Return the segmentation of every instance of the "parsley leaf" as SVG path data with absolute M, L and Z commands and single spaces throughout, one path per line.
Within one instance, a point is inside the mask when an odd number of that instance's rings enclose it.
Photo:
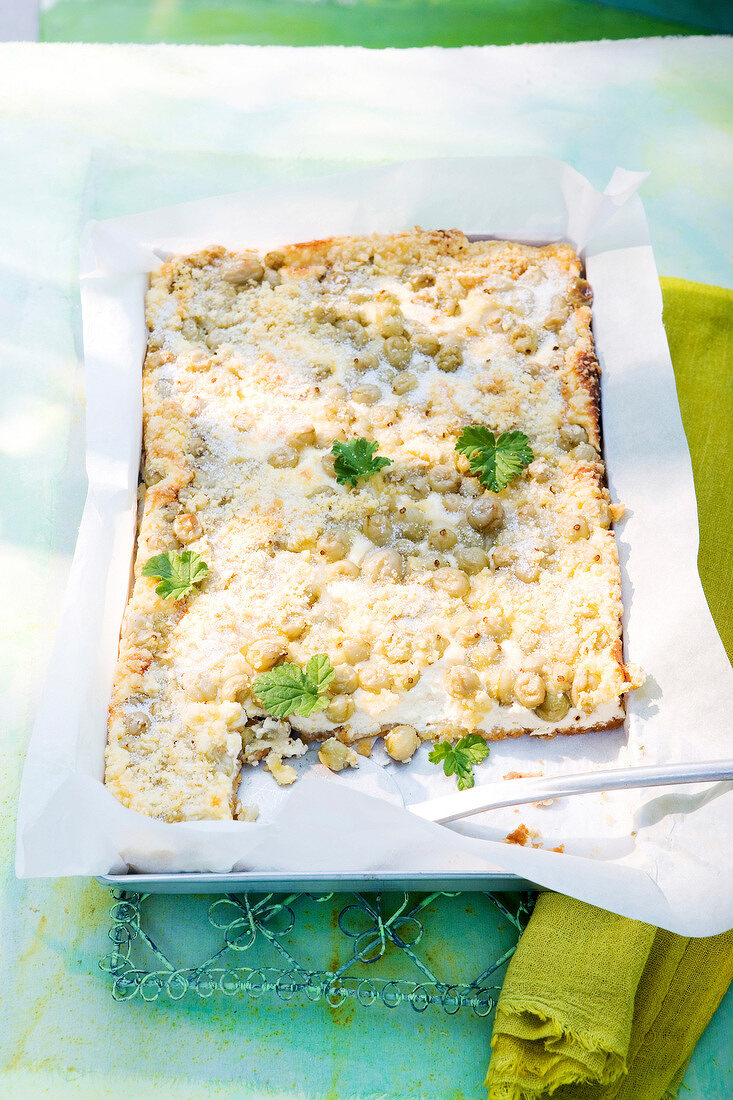
M 443 768 L 446 776 L 457 775 L 458 790 L 464 790 L 474 786 L 473 765 L 482 761 L 488 757 L 490 750 L 484 739 L 478 734 L 473 733 L 466 735 L 454 744 L 443 742 L 436 743 L 429 755 L 429 760 L 434 763 L 443 762 Z
M 375 455 L 378 446 L 377 442 L 369 442 L 363 436 L 346 443 L 335 441 L 331 451 L 335 455 L 334 470 L 338 484 L 349 484 L 354 488 L 360 478 L 368 478 L 386 466 L 392 464 L 392 460 L 385 457 Z
M 521 431 L 504 432 L 497 437 L 489 428 L 481 425 L 472 425 L 463 429 L 456 442 L 456 450 L 465 455 L 469 460 L 472 473 L 477 474 L 482 484 L 492 491 L 499 491 L 520 475 L 522 471 L 532 460 L 534 456 L 529 444 L 529 438 Z
M 167 551 L 150 558 L 142 568 L 142 574 L 147 577 L 159 579 L 161 583 L 157 585 L 156 592 L 163 598 L 171 597 L 178 600 L 192 592 L 196 584 L 202 581 L 210 569 L 198 553 L 185 549 L 180 555 L 175 551 Z
M 257 677 L 252 684 L 254 692 L 269 713 L 277 717 L 286 717 L 291 714 L 307 716 L 317 710 L 324 709 L 328 702 L 327 689 L 335 674 L 327 655 L 317 654 L 310 658 L 304 670 L 292 663 L 282 663 Z

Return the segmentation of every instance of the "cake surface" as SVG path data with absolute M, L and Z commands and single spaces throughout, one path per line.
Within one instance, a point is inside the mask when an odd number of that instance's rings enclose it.
M 120 801 L 134 810 L 170 821 L 248 816 L 236 799 L 241 767 L 262 761 L 281 784 L 296 778 L 286 758 L 302 755 L 311 740 L 327 741 L 321 758 L 332 767 L 355 764 L 375 736 L 385 735 L 393 757 L 407 760 L 420 740 L 454 740 L 472 731 L 489 740 L 529 733 L 542 736 L 609 728 L 624 721 L 624 694 L 633 682 L 622 661 L 620 573 L 611 522 L 621 511 L 609 501 L 600 449 L 599 370 L 591 334 L 591 293 L 574 250 L 562 243 L 537 248 L 504 241 L 469 241 L 461 232 L 415 230 L 398 235 L 326 240 L 286 246 L 264 255 L 215 249 L 169 261 L 153 274 L 147 298 L 148 347 L 143 373 L 144 423 L 140 524 L 132 595 L 124 619 L 109 724 L 106 783 Z M 312 714 L 272 716 L 257 693 L 264 673 L 287 663 L 302 671 L 314 656 L 325 656 L 334 674 Z M 531 461 L 504 487 L 492 492 L 456 444 L 471 425 L 496 434 L 521 431 L 529 442 Z M 195 552 L 209 569 L 182 599 L 160 595 L 142 568 L 158 555 Z M 390 465 L 344 482 L 334 444 L 351 445 L 369 441 Z

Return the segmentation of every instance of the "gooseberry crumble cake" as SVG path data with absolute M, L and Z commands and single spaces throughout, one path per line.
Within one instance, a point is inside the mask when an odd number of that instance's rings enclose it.
M 148 346 L 143 370 L 144 438 L 134 585 L 124 619 L 109 722 L 106 783 L 122 804 L 166 821 L 253 816 L 237 796 L 241 767 L 262 762 L 281 785 L 295 780 L 288 761 L 319 740 L 321 760 L 333 769 L 356 765 L 380 735 L 393 759 L 407 761 L 422 741 L 471 743 L 527 734 L 545 736 L 611 728 L 624 719 L 624 695 L 635 683 L 622 658 L 620 574 L 612 526 L 623 510 L 610 502 L 601 453 L 598 363 L 591 333 L 591 293 L 578 256 L 566 243 L 536 247 L 505 241 L 468 239 L 462 232 L 414 230 L 396 235 L 340 238 L 284 246 L 263 255 L 215 248 L 170 260 L 153 273 L 147 299 Z

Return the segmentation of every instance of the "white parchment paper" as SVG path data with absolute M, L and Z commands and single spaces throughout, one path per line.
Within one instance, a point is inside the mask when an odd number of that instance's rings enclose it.
M 303 776 L 294 787 L 282 791 L 262 769 L 246 769 L 242 797 L 262 810 L 259 822 L 160 823 L 126 809 L 102 786 L 106 721 L 122 614 L 128 597 L 141 437 L 141 365 L 145 349 L 144 298 L 148 273 L 165 255 L 215 244 L 256 249 L 334 234 L 397 231 L 414 225 L 537 242 L 566 239 L 583 253 L 594 292 L 593 323 L 603 373 L 601 414 L 611 496 L 628 510 L 616 532 L 622 569 L 626 659 L 642 665 L 649 678 L 632 696 L 624 730 L 541 741 L 528 737 L 492 744 L 490 759 L 475 770 L 478 783 L 495 781 L 510 771 L 568 773 L 606 767 L 721 758 L 729 754 L 733 675 L 705 603 L 696 568 L 698 538 L 693 479 L 661 316 L 661 294 L 638 189 L 644 175 L 617 170 L 602 194 L 566 164 L 537 158 L 465 158 L 416 161 L 179 206 L 88 226 L 82 248 L 82 300 L 87 391 L 87 464 L 89 487 L 58 638 L 28 751 L 19 806 L 16 872 L 25 877 L 116 873 L 130 868 L 149 872 L 250 870 L 344 874 L 505 870 L 620 913 L 691 935 L 712 935 L 733 925 L 733 878 L 730 859 L 731 783 L 562 798 L 549 806 L 492 811 L 448 827 L 417 820 L 404 805 L 455 789 L 422 748 L 407 767 L 393 764 L 379 748 L 353 772 L 330 775 L 312 751 L 296 764 Z M 502 842 L 521 822 L 536 832 L 537 849 Z

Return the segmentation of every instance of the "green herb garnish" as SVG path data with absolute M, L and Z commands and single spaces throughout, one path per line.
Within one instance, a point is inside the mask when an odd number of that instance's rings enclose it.
M 464 736 L 456 743 L 440 742 L 435 745 L 429 756 L 429 760 L 434 763 L 443 762 L 443 768 L 446 776 L 456 774 L 459 791 L 474 787 L 473 765 L 482 761 L 489 756 L 490 748 L 479 734 L 472 733 Z
M 496 492 L 506 487 L 509 482 L 517 478 L 534 457 L 527 435 L 520 431 L 505 432 L 497 437 L 489 428 L 481 425 L 472 425 L 463 429 L 456 442 L 456 450 L 468 458 L 472 474 L 476 474 L 483 485 L 489 489 Z
M 167 551 L 150 558 L 142 568 L 142 575 L 161 580 L 155 591 L 163 598 L 171 597 L 178 600 L 192 592 L 196 584 L 200 583 L 209 572 L 209 568 L 198 553 L 185 549 L 180 555 L 175 551 Z
M 252 684 L 254 692 L 269 713 L 277 717 L 285 717 L 291 714 L 307 716 L 317 710 L 324 709 L 328 702 L 326 691 L 335 674 L 327 655 L 317 654 L 310 658 L 304 670 L 292 663 L 282 663 L 257 677 Z
M 377 442 L 369 442 L 363 436 L 346 443 L 335 441 L 331 450 L 335 457 L 334 468 L 336 479 L 339 484 L 349 484 L 354 488 L 359 479 L 371 477 L 385 467 L 392 464 L 392 460 L 385 457 L 375 455 L 378 446 Z

